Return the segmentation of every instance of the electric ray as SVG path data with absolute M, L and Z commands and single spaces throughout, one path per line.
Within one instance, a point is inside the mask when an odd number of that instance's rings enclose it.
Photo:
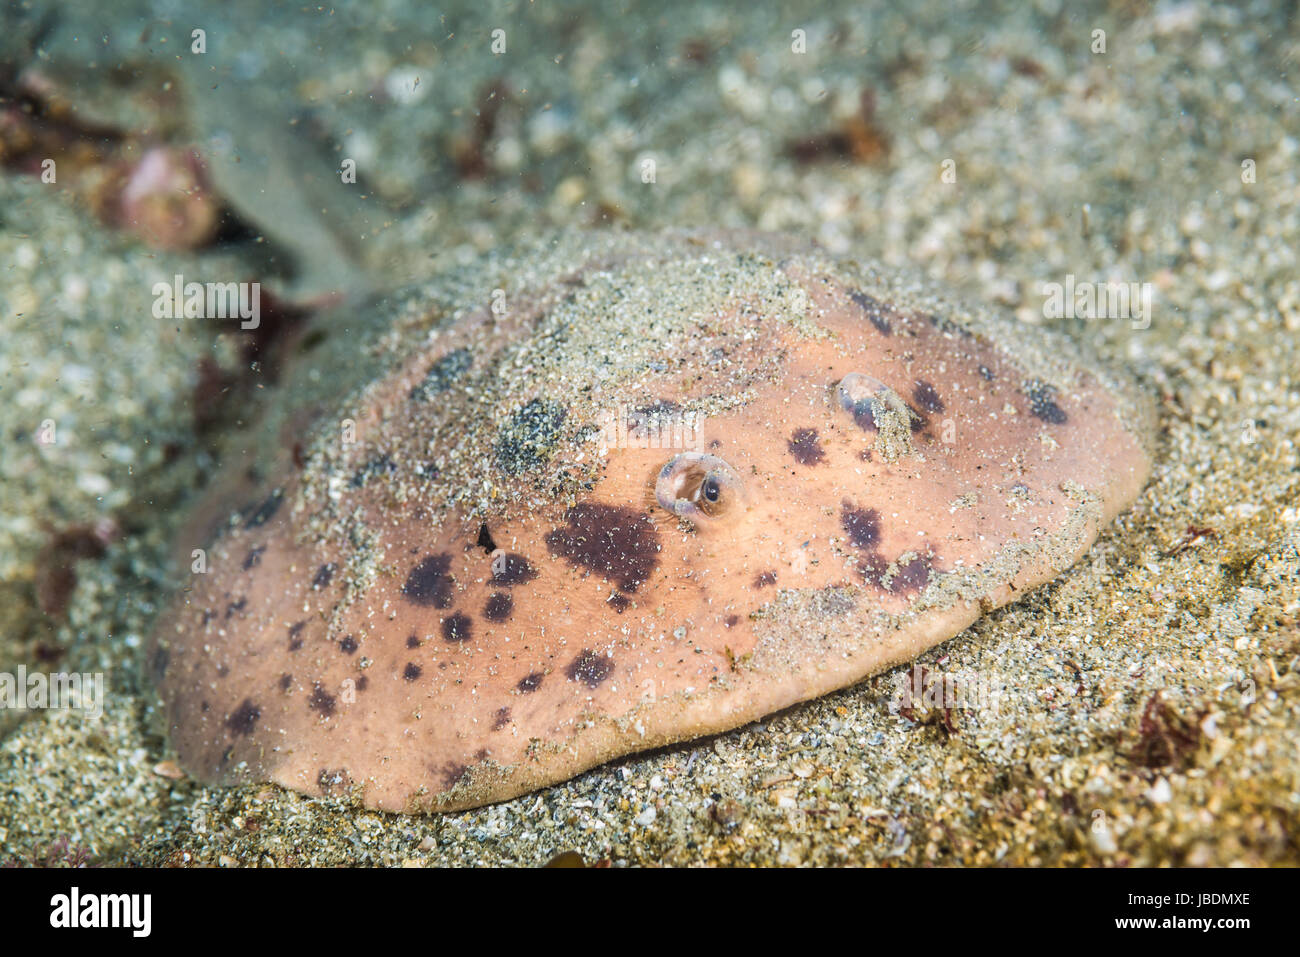
M 212 783 L 269 780 L 311 794 L 353 794 L 368 806 L 397 811 L 460 809 L 517 796 L 628 753 L 726 730 L 906 661 L 1071 565 L 1142 486 L 1150 468 L 1151 407 L 1137 387 L 1063 338 L 949 301 L 916 281 L 787 239 L 749 235 L 568 233 L 542 245 L 485 256 L 401 293 L 324 317 L 309 330 L 258 426 L 232 441 L 224 469 L 177 543 L 191 572 L 184 591 L 161 619 L 147 654 L 176 751 L 189 773 Z

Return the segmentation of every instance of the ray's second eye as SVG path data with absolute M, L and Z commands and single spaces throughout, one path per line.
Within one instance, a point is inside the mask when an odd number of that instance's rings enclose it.
M 701 523 L 717 519 L 733 511 L 744 500 L 744 488 L 738 474 L 727 462 L 716 456 L 694 452 L 687 452 L 675 456 L 660 469 L 655 482 L 655 497 L 661 506 L 676 515 Z

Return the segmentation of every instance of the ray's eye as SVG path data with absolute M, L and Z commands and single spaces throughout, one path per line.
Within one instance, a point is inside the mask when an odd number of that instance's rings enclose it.
M 664 465 L 658 474 L 655 485 L 656 499 L 663 508 L 681 517 L 702 523 L 717 519 L 736 510 L 744 498 L 744 488 L 736 471 L 721 458 L 703 453 L 687 452 L 676 456 Z
M 880 379 L 861 373 L 849 373 L 835 385 L 836 397 L 841 408 L 852 416 L 856 424 L 866 431 L 877 431 L 876 413 L 879 405 L 891 391 Z

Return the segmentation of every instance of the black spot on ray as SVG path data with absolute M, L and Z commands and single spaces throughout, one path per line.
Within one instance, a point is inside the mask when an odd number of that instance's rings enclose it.
M 413 662 L 406 663 L 403 673 L 403 677 L 407 682 L 416 680 L 422 675 L 422 670 L 420 666 Z
M 476 545 L 481 548 L 490 555 L 497 547 L 486 523 L 481 523 L 479 528 Z
M 346 654 L 352 654 L 356 652 L 359 646 L 357 639 L 352 635 L 346 635 L 339 643 L 340 650 Z
M 243 571 L 249 571 L 260 563 L 261 557 L 266 550 L 266 545 L 260 545 L 252 548 L 248 551 L 241 566 Z

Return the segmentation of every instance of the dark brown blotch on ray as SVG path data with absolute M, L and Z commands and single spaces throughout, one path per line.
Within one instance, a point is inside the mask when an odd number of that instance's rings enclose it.
M 340 767 L 339 769 L 321 769 L 318 775 L 317 784 L 321 791 L 327 795 L 341 794 L 349 788 L 352 782 L 349 771 Z
M 1030 413 L 1044 422 L 1057 425 L 1065 424 L 1068 420 L 1067 413 L 1056 403 L 1056 389 L 1049 384 L 1036 380 L 1025 384 L 1024 393 L 1030 402 Z
M 406 648 L 413 649 L 421 647 L 422 642 L 419 636 L 415 634 L 410 634 L 406 640 Z
M 159 646 L 154 651 L 150 659 L 150 671 L 156 681 L 160 681 L 165 675 L 170 659 L 170 653 L 166 648 Z
M 246 597 L 241 597 L 236 601 L 229 603 L 224 616 L 227 620 L 237 613 L 241 613 L 247 608 L 247 601 Z
M 317 590 L 327 587 L 331 582 L 337 570 L 337 565 L 334 563 L 327 563 L 320 566 L 315 575 L 312 582 L 312 589 Z
M 894 574 L 890 581 L 888 588 L 894 594 L 908 593 L 919 591 L 927 585 L 931 576 L 932 564 L 929 556 L 921 555 L 896 566 Z
M 403 671 L 403 679 L 409 682 L 417 680 L 422 675 L 422 668 L 417 664 L 413 662 L 408 662 Z
M 244 521 L 244 528 L 249 529 L 259 527 L 265 524 L 275 515 L 283 501 L 284 496 L 283 489 L 277 488 L 264 500 L 253 508 Z
M 511 723 L 511 709 L 508 707 L 502 707 L 496 711 L 492 728 L 494 731 L 503 729 Z
M 463 379 L 472 366 L 472 355 L 468 349 L 461 347 L 448 352 L 433 363 L 429 371 L 421 382 L 411 390 L 410 398 L 417 401 L 428 401 L 434 396 L 446 391 Z
M 561 430 L 567 415 L 567 409 L 560 404 L 535 398 L 510 415 L 500 428 L 494 449 L 497 462 L 502 471 L 511 476 L 519 475 L 542 466 L 550 457 L 561 436 Z
M 350 480 L 350 488 L 360 488 L 366 485 L 371 478 L 377 475 L 386 474 L 391 475 L 397 471 L 397 467 L 388 455 L 381 455 L 373 458 L 358 467 Z
M 295 623 L 288 628 L 288 650 L 292 652 L 300 649 L 304 643 L 301 634 L 307 623 L 304 619 Z
M 963 325 L 946 317 L 928 313 L 925 317 L 935 329 L 946 335 L 954 335 L 967 340 L 975 338 L 974 333 Z
M 566 670 L 567 677 L 571 680 L 582 683 L 592 689 L 598 688 L 612 673 L 614 665 L 612 660 L 607 656 L 598 654 L 590 649 L 583 649 L 581 653 L 574 659 Z
M 266 545 L 260 545 L 249 549 L 242 563 L 241 567 L 243 571 L 249 571 L 260 563 L 262 554 L 266 551 Z
M 758 589 L 771 586 L 775 584 L 777 580 L 777 575 L 775 570 L 767 570 L 757 575 L 754 579 L 752 584 L 753 588 Z
M 842 504 L 841 525 L 849 537 L 851 544 L 858 548 L 867 549 L 873 548 L 878 544 L 880 537 L 880 515 L 877 510 L 866 508 L 855 508 L 846 499 Z
M 292 684 L 292 675 L 286 673 L 282 675 L 279 681 L 279 686 L 282 691 L 288 691 Z
M 913 403 L 906 403 L 906 407 L 910 413 L 909 422 L 910 429 L 913 434 L 921 433 L 929 424 L 929 416 L 921 411 Z
M 308 706 L 319 713 L 323 717 L 327 718 L 333 716 L 336 711 L 336 697 L 325 689 L 321 682 L 317 681 L 314 684 L 312 693 L 308 700 Z
M 532 693 L 539 689 L 544 678 L 543 672 L 534 672 L 527 675 L 518 682 L 516 686 L 517 690 L 522 693 Z
M 470 640 L 472 636 L 472 619 L 462 613 L 456 613 L 442 621 L 441 627 L 443 639 L 449 643 L 462 643 Z
M 447 762 L 440 771 L 446 789 L 454 788 L 469 771 L 468 766 L 462 763 L 452 762 Z
M 493 592 L 486 601 L 484 608 L 484 616 L 491 622 L 501 622 L 509 620 L 513 612 L 513 598 L 508 592 Z
M 945 406 L 934 386 L 925 380 L 917 380 L 913 390 L 913 398 L 916 403 L 924 412 L 935 414 L 941 413 L 945 410 Z
M 825 454 L 818 437 L 818 433 L 815 429 L 807 428 L 800 428 L 795 431 L 787 442 L 787 446 L 790 453 L 800 465 L 811 466 L 821 463 L 825 458 Z
M 633 508 L 595 503 L 581 503 L 568 509 L 565 514 L 566 526 L 549 532 L 545 538 L 550 554 L 563 558 L 576 567 L 595 572 L 612 581 L 623 591 L 631 593 L 647 580 L 659 562 L 660 539 L 652 518 L 648 513 Z
M 356 652 L 359 647 L 359 643 L 354 635 L 348 635 L 339 641 L 340 650 L 346 654 L 352 654 Z
M 500 586 L 512 586 L 526 583 L 538 577 L 538 572 L 524 556 L 514 553 L 502 553 L 492 559 L 492 584 Z
M 889 319 L 892 310 L 877 300 L 857 290 L 849 292 L 850 299 L 863 310 L 866 317 L 877 330 L 884 335 L 892 335 L 892 328 Z
M 624 595 L 618 592 L 613 592 L 606 598 L 606 604 L 610 606 L 617 614 L 622 614 L 632 605 L 632 601 Z
M 412 569 L 401 592 L 414 604 L 439 608 L 447 608 L 451 604 L 454 579 L 449 573 L 451 557 L 448 553 L 427 556 Z
M 235 711 L 228 716 L 226 723 L 227 728 L 235 735 L 246 736 L 252 733 L 261 714 L 260 708 L 253 703 L 251 699 L 246 698 Z
M 894 564 L 892 576 L 889 572 L 891 563 L 877 551 L 873 551 L 859 559 L 858 570 L 865 583 L 876 586 L 894 595 L 908 594 L 918 592 L 928 584 L 932 570 L 932 561 L 929 555 L 920 555 L 902 563 Z

